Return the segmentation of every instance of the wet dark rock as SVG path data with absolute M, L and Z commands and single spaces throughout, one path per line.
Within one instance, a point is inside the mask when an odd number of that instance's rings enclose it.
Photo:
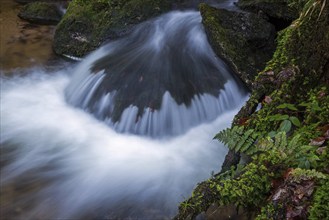
M 228 64 L 247 85 L 250 88 L 252 88 L 252 83 L 257 73 L 265 67 L 266 62 L 270 60 L 273 54 L 275 47 L 275 30 L 274 26 L 259 16 L 253 13 L 230 11 L 223 9 L 217 9 L 201 3 L 200 9 L 204 25 L 209 41 L 217 55 L 227 61 Z
M 28 21 L 33 23 L 42 24 L 57 24 L 61 19 L 63 14 L 60 9 L 58 4 L 51 3 L 45 2 L 32 2 L 34 3 L 29 3 L 27 4 L 23 7 L 18 15 L 20 18 Z
M 236 205 L 232 204 L 223 206 L 219 206 L 215 204 L 212 204 L 207 210 L 205 214 L 205 218 L 203 219 L 212 220 L 219 220 L 217 219 L 224 220 L 230 220 L 234 219 L 239 220 L 248 220 L 253 219 L 256 217 L 252 214 L 254 213 L 249 213 L 248 210 L 247 210 L 242 207 L 237 207 Z
M 222 166 L 221 172 L 225 172 L 231 169 L 232 166 L 237 166 L 238 162 L 239 164 L 240 158 L 240 154 L 235 152 L 231 150 L 230 149 L 228 153 L 225 157 L 225 159 Z
M 276 1 L 270 0 L 239 0 L 236 4 L 237 6 L 243 10 L 244 10 L 256 13 L 260 15 L 264 15 L 265 18 L 275 26 L 277 30 L 280 30 L 290 25 L 290 24 L 293 20 L 297 19 L 299 15 L 298 12 L 297 8 L 291 7 L 288 3 L 287 1 L 283 0 Z

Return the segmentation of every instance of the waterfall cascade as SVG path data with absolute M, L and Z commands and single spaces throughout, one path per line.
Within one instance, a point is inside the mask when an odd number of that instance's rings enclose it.
M 227 151 L 223 145 L 212 139 L 217 132 L 229 125 L 233 117 L 246 98 L 246 94 L 230 74 L 223 63 L 215 57 L 206 39 L 198 12 L 173 12 L 141 25 L 130 37 L 106 45 L 89 56 L 75 67 L 47 74 L 41 69 L 31 69 L 22 77 L 1 78 L 1 140 L 0 180 L 1 186 L 1 214 L 8 219 L 167 219 L 176 213 L 178 203 L 188 196 L 197 183 L 209 177 L 212 171 L 218 171 Z
M 199 12 L 190 11 L 188 12 L 172 12 L 151 21 L 142 24 L 128 37 L 106 45 L 87 58 L 75 72 L 70 84 L 67 89 L 66 94 L 68 102 L 89 112 L 99 119 L 105 122 L 116 130 L 123 133 L 130 133 L 155 137 L 179 135 L 196 125 L 213 120 L 221 113 L 235 107 L 240 101 L 240 97 L 243 92 L 230 74 L 225 64 L 215 56 L 208 42 L 202 26 Z

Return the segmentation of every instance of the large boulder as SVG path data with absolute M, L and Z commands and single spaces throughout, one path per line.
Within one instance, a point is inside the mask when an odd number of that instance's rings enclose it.
M 131 31 L 133 26 L 152 17 L 154 17 L 162 13 L 170 10 L 172 6 L 171 1 L 153 0 L 131 0 L 127 1 L 119 0 L 115 1 L 99 0 L 92 1 L 78 0 L 73 0 L 69 5 L 67 12 L 62 20 L 59 24 L 55 33 L 54 40 L 54 50 L 57 54 L 77 57 L 81 57 L 94 50 L 101 45 L 100 44 L 109 39 L 115 39 L 124 35 Z
M 68 0 L 15 0 L 17 3 L 24 4 L 35 2 L 54 2 L 52 3 L 63 1 L 70 1 Z
M 272 56 L 275 48 L 275 29 L 273 25 L 257 15 L 252 13 L 232 11 L 214 8 L 205 4 L 200 4 L 200 9 L 203 23 L 209 40 L 216 54 L 225 60 L 228 64 L 247 85 L 250 88 L 252 88 L 252 83 L 257 73 L 263 69 Z
M 61 20 L 63 13 L 60 8 L 60 5 L 52 3 L 44 2 L 32 2 L 27 4 L 23 7 L 18 15 L 20 18 L 28 21 L 33 23 L 42 24 L 56 24 Z

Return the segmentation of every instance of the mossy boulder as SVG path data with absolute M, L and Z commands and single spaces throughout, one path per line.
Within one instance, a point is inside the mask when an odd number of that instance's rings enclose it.
M 17 3 L 24 4 L 35 2 L 53 2 L 51 3 L 66 2 L 70 0 L 68 0 L 15 0 Z
M 275 90 L 285 86 L 287 91 L 281 92 L 284 94 L 294 94 L 295 96 L 286 95 L 286 97 L 292 99 L 298 94 L 303 97 L 307 92 L 323 83 L 329 85 L 329 79 L 329 13 L 328 4 L 322 4 L 320 1 L 313 4 L 306 5 L 300 10 L 301 16 L 288 27 L 280 32 L 277 40 L 278 44 L 276 51 L 264 71 L 260 72 L 255 82 L 255 88 L 250 98 L 246 104 L 237 115 L 234 120 L 235 124 L 253 114 L 257 106 L 263 101 L 265 96 L 268 96 Z M 292 70 L 295 74 L 288 74 Z
M 20 18 L 28 21 L 33 23 L 42 24 L 57 24 L 61 19 L 63 14 L 57 4 L 45 2 L 33 2 L 27 4 L 23 7 L 18 15 Z
M 286 0 L 239 0 L 236 4 L 240 9 L 260 14 L 265 15 L 271 23 L 273 23 L 277 28 L 278 29 L 282 29 L 287 26 L 294 20 L 298 18 L 299 14 L 297 8 L 292 5 Z
M 170 10 L 172 6 L 172 1 L 150 0 L 131 0 L 127 1 L 119 0 L 115 1 L 103 0 L 88 1 L 84 0 L 73 0 L 69 5 L 67 12 L 62 20 L 59 24 L 55 33 L 53 50 L 58 54 L 77 57 L 81 57 L 92 51 L 98 47 L 106 40 L 115 39 L 129 33 L 135 25 L 150 18 L 154 17 L 162 13 Z
M 231 11 L 214 8 L 205 4 L 200 4 L 200 9 L 203 23 L 211 45 L 217 55 L 227 61 L 228 64 L 247 85 L 252 89 L 252 83 L 257 73 L 265 67 L 266 62 L 270 60 L 273 54 L 275 47 L 275 30 L 274 26 L 257 15 L 252 13 Z
M 256 86 L 246 106 L 237 115 L 231 130 L 237 127 L 247 129 L 241 133 L 246 136 L 247 130 L 258 136 L 250 145 L 258 152 L 249 157 L 250 163 L 240 165 L 220 174 L 215 174 L 213 178 L 199 184 L 189 199 L 181 203 L 178 219 L 188 219 L 187 216 L 196 216 L 203 211 L 206 211 L 214 203 L 222 207 L 229 202 L 240 205 L 257 214 L 256 219 L 328 219 L 328 184 L 329 165 L 328 154 L 329 140 L 328 136 L 329 130 L 328 120 L 329 116 L 329 6 L 325 0 L 309 0 L 306 4 L 293 0 L 296 4 L 300 3 L 300 17 L 287 28 L 280 32 L 278 38 L 278 45 L 273 57 L 264 70 L 260 72 L 255 82 Z M 255 186 L 247 193 L 236 193 L 246 189 L 260 180 L 255 180 L 251 184 L 235 185 L 236 189 L 228 188 L 232 180 L 241 181 L 246 173 L 253 174 L 248 178 L 256 178 L 267 177 L 263 184 L 270 184 L 270 187 L 263 190 Z M 254 163 L 258 169 L 264 165 L 268 171 L 260 173 L 252 173 L 252 167 L 248 167 Z M 259 203 L 250 205 L 247 201 L 238 203 L 243 198 L 254 200 L 254 196 L 259 196 Z M 243 141 L 239 143 L 240 149 L 234 148 L 240 154 L 246 156 L 246 152 L 242 150 Z M 227 140 L 238 141 L 238 138 L 228 135 Z M 233 196 L 231 201 L 222 198 L 227 195 Z M 267 147 L 276 142 L 272 150 Z M 287 147 L 282 150 L 282 142 Z M 289 128 L 282 125 L 290 124 Z M 259 104 L 258 111 L 254 111 Z M 212 182 L 218 178 L 217 183 Z M 272 176 L 267 175 L 272 172 Z

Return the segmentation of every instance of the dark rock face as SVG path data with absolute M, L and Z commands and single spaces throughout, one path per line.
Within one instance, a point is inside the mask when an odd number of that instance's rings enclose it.
M 266 62 L 270 60 L 273 54 L 275 47 L 275 29 L 273 25 L 255 14 L 251 13 L 230 11 L 223 9 L 217 9 L 201 3 L 200 9 L 204 25 L 209 41 L 217 55 L 227 61 L 227 62 L 242 80 L 247 84 L 249 88 L 252 88 L 252 83 L 257 73 L 265 67 Z
M 284 0 L 275 1 L 271 0 L 241 0 L 236 3 L 237 6 L 243 10 L 244 10 L 256 13 L 262 15 L 264 15 L 266 19 L 267 19 L 274 25 L 275 25 L 277 30 L 280 30 L 288 26 L 293 20 L 297 19 L 299 15 L 298 12 L 297 8 L 296 8 L 289 6 L 288 2 Z
M 57 24 L 61 19 L 63 14 L 60 9 L 60 5 L 54 4 L 55 3 L 41 2 L 33 2 L 25 5 L 22 9 L 18 15 L 20 18 L 28 21 L 32 23 L 43 24 Z

